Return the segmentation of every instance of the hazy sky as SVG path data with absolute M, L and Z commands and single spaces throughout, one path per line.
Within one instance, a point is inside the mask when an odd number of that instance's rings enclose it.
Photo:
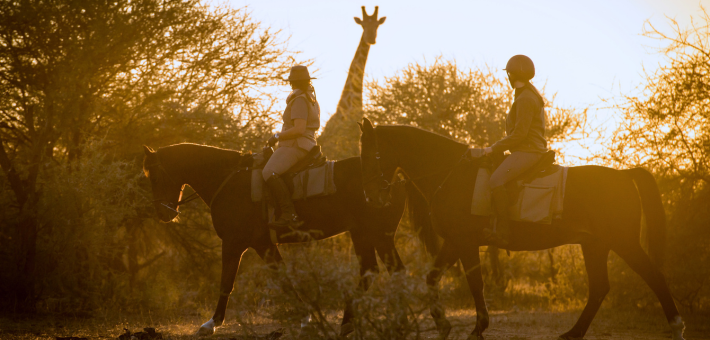
M 381 79 L 416 61 L 432 62 L 436 56 L 455 59 L 461 67 L 488 66 L 500 70 L 512 55 L 525 54 L 532 58 L 536 66 L 536 76 L 532 81 L 539 86 L 546 84 L 546 93 L 557 93 L 556 103 L 565 106 L 582 107 L 599 102 L 599 98 L 633 90 L 642 80 L 642 65 L 648 70 L 655 69 L 662 59 L 648 47 L 658 45 L 656 41 L 641 36 L 644 21 L 648 19 L 659 28 L 670 29 L 665 15 L 675 18 L 684 25 L 688 25 L 690 15 L 698 15 L 701 4 L 709 10 L 710 0 L 600 0 L 594 1 L 544 0 L 540 1 L 504 0 L 373 1 L 329 0 L 306 1 L 264 0 L 254 1 L 228 0 L 230 7 L 249 6 L 254 19 L 290 35 L 290 48 L 304 52 L 301 56 L 315 60 L 315 84 L 322 110 L 323 123 L 335 111 L 352 59 L 363 29 L 353 21 L 353 16 L 361 17 L 360 6 L 365 5 L 369 15 L 379 4 L 379 15 L 388 17 L 378 31 L 377 44 L 371 47 L 365 72 L 368 79 Z

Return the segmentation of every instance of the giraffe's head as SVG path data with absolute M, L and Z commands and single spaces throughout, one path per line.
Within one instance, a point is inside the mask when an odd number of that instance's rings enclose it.
M 365 42 L 371 45 L 376 44 L 377 31 L 378 27 L 385 22 L 386 18 L 387 17 L 383 17 L 378 20 L 377 18 L 378 14 L 378 6 L 376 6 L 373 15 L 369 16 L 367 14 L 364 5 L 362 8 L 363 19 L 355 17 L 355 22 L 362 26 L 364 31 L 363 35 Z

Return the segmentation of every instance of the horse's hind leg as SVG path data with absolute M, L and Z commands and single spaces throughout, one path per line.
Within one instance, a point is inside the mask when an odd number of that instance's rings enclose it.
M 667 284 L 663 275 L 652 263 L 649 257 L 637 242 L 630 245 L 624 245 L 616 246 L 612 248 L 636 273 L 640 275 L 653 291 L 659 300 L 661 304 L 672 331 L 672 336 L 674 340 L 683 340 L 684 323 L 674 302 Z
M 589 295 L 587 303 L 578 320 L 571 330 L 560 336 L 560 339 L 582 339 L 584 336 L 610 288 L 609 284 L 607 264 L 608 258 L 609 248 L 597 242 L 592 242 L 581 245 L 585 262 L 585 266 L 588 274 L 589 290 Z
M 225 318 L 226 309 L 229 297 L 233 289 L 235 279 L 239 266 L 242 255 L 248 247 L 246 244 L 234 244 L 227 242 L 223 242 L 222 249 L 222 270 L 220 288 L 220 295 L 215 313 L 211 319 L 200 327 L 197 334 L 202 336 L 214 334 L 216 328 L 222 325 Z
M 438 285 L 441 278 L 447 269 L 453 265 L 459 259 L 451 242 L 445 240 L 438 255 L 435 260 L 434 267 L 427 275 L 426 281 L 431 297 L 430 313 L 433 318 L 441 340 L 446 339 L 451 330 L 451 324 L 446 318 L 444 309 L 439 298 L 439 292 Z

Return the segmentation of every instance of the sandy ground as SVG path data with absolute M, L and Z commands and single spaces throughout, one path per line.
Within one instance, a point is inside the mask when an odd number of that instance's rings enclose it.
M 91 339 L 115 339 L 124 332 L 123 327 L 139 332 L 144 327 L 154 327 L 162 334 L 164 339 L 194 339 L 194 332 L 204 320 L 196 316 L 186 316 L 162 318 L 140 315 L 84 318 L 64 316 L 49 316 L 38 318 L 4 317 L 0 318 L 0 339 L 52 339 L 69 336 L 84 337 Z M 491 326 L 484 334 L 487 340 L 501 339 L 522 340 L 555 339 L 570 328 L 577 319 L 579 312 L 511 312 L 493 311 L 491 315 Z M 651 312 L 602 310 L 597 316 L 585 338 L 589 340 L 636 339 L 670 339 L 670 331 L 660 310 Z M 277 324 L 266 322 L 255 327 L 256 336 L 244 336 L 243 328 L 235 322 L 229 323 L 218 329 L 215 335 L 202 339 L 219 340 L 267 339 L 269 333 L 280 328 Z M 467 334 L 473 329 L 475 315 L 471 310 L 448 311 L 448 318 L 454 327 L 448 339 L 466 339 Z M 686 315 L 686 339 L 710 339 L 710 315 Z M 433 329 L 431 318 L 422 318 L 420 339 L 437 339 L 437 334 Z M 279 339 L 293 339 L 292 335 L 287 332 Z

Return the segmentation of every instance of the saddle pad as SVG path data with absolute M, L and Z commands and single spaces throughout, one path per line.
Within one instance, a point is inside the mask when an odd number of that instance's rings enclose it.
M 562 218 L 565 185 L 568 167 L 554 166 L 549 175 L 538 177 L 528 181 L 519 180 L 508 183 L 507 188 L 512 202 L 509 213 L 511 220 L 537 223 L 550 224 L 553 219 Z M 489 170 L 485 168 L 479 168 L 474 189 L 471 211 L 473 215 L 489 216 L 493 214 L 489 182 L 490 176 Z
M 335 161 L 328 161 L 323 165 L 318 167 L 306 169 L 298 173 L 284 176 L 287 178 L 292 178 L 292 185 L 290 189 L 292 188 L 292 200 L 299 200 L 312 197 L 330 195 L 336 193 L 336 188 L 334 178 L 334 167 Z M 266 186 L 261 173 L 262 169 L 254 169 L 252 173 L 251 190 L 251 197 L 253 202 L 259 202 L 264 198 L 263 191 Z

